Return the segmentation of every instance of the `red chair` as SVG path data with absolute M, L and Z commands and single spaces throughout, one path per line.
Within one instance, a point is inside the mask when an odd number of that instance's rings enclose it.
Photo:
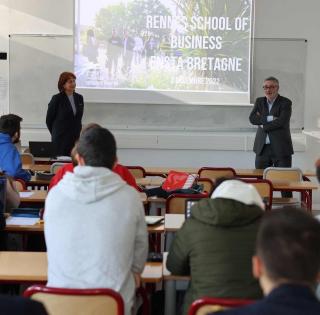
M 189 315 L 204 315 L 210 312 L 214 312 L 223 310 L 229 308 L 234 308 L 247 305 L 253 303 L 254 301 L 255 300 L 243 299 L 220 298 L 210 298 L 204 297 L 206 298 L 199 299 L 193 302 L 189 309 L 188 314 Z
M 20 179 L 16 178 L 18 179 L 14 179 L 14 181 L 16 188 L 19 192 L 27 190 L 27 188 L 26 184 L 24 180 Z
M 140 178 L 144 178 L 146 176 L 146 172 L 144 168 L 140 166 L 126 166 L 126 167 L 130 172 L 135 179 Z
M 202 167 L 198 172 L 200 178 L 208 178 L 214 181 L 218 178 L 223 177 L 230 177 L 228 178 L 236 177 L 236 172 L 233 168 L 229 167 Z
M 260 195 L 264 202 L 266 206 L 266 210 L 270 210 L 272 209 L 273 195 L 273 189 L 272 182 L 268 180 L 264 179 L 241 179 L 242 181 L 253 185 L 256 189 Z
M 111 289 L 104 288 L 88 289 L 53 288 L 42 285 L 34 285 L 28 288 L 27 288 L 23 295 L 43 303 L 50 315 L 82 315 L 91 314 L 124 315 L 124 303 L 120 294 Z

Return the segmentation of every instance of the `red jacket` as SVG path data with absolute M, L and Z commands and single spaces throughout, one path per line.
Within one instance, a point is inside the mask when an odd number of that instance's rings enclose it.
M 117 173 L 123 180 L 127 182 L 127 184 L 139 191 L 139 189 L 136 183 L 135 179 L 126 167 L 120 164 L 116 164 L 114 168 L 113 167 L 113 172 Z M 63 166 L 63 167 L 59 168 L 57 172 L 53 178 L 51 180 L 49 186 L 49 190 L 57 184 L 63 177 L 65 173 L 69 172 L 73 172 L 74 167 L 72 163 L 68 163 Z

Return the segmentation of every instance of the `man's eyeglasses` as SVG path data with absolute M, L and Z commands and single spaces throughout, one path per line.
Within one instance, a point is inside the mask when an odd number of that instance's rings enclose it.
M 263 86 L 263 88 L 264 90 L 273 89 L 277 87 L 278 86 L 274 85 L 268 86 L 267 85 Z

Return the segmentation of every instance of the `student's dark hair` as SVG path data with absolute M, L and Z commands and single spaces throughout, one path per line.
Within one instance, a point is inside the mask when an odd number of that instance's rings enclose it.
M 82 132 L 76 147 L 76 150 L 79 155 L 83 157 L 85 164 L 89 166 L 102 167 L 106 167 L 112 169 L 114 164 L 116 160 L 116 142 L 114 137 L 112 133 L 108 130 L 104 128 L 98 127 L 93 127 L 95 128 L 90 128 Z
M 274 281 L 285 280 L 294 283 L 307 283 L 312 284 L 316 281 L 317 275 L 320 270 L 320 223 L 308 213 L 305 210 L 293 208 L 284 208 L 286 209 L 275 210 L 265 214 L 262 220 L 258 234 L 256 248 L 257 254 L 262 260 L 265 266 L 267 275 Z
M 275 82 L 279 87 L 279 81 L 276 77 L 270 76 L 268 77 L 264 80 L 264 82 L 267 81 L 272 81 Z
M 14 114 L 8 114 L 0 117 L 0 132 L 9 134 L 10 137 L 13 137 L 16 132 L 20 132 L 20 124 L 23 119 L 19 116 Z

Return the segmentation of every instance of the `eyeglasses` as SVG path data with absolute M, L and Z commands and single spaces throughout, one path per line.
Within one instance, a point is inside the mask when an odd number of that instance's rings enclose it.
M 266 90 L 270 89 L 274 89 L 278 86 L 274 85 L 266 86 L 268 85 L 262 87 L 264 88 L 262 89 Z

